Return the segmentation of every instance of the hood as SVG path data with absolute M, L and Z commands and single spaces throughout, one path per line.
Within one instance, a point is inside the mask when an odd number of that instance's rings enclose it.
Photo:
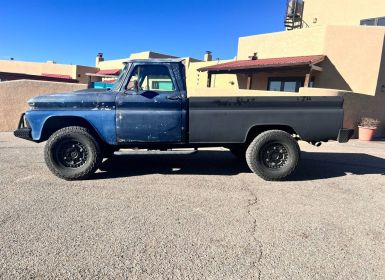
M 84 109 L 105 108 L 109 108 L 111 109 L 115 107 L 115 102 L 116 92 L 111 90 L 101 89 L 86 89 L 77 91 L 51 94 L 38 96 L 31 98 L 28 103 L 32 110 L 41 109 Z

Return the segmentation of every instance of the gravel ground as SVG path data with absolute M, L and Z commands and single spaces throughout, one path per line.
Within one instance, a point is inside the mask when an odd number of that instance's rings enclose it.
M 92 180 L 66 183 L 50 174 L 43 160 L 43 145 L 14 138 L 10 133 L 0 133 L 0 278 L 9 279 L 23 278 L 144 279 L 385 279 L 385 142 L 368 143 L 353 141 L 348 144 L 326 143 L 319 149 L 303 143 L 302 161 L 296 174 L 286 182 L 265 182 L 250 172 L 245 164 L 237 160 L 225 149 L 208 149 L 193 155 L 121 155 L 106 161 Z

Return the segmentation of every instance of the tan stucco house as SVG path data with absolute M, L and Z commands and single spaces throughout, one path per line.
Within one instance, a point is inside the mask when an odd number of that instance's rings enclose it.
M 40 62 L 19 61 L 17 60 L 11 59 L 9 60 L 0 60 L 0 81 L 17 80 L 24 79 L 37 80 L 56 81 L 87 84 L 89 82 L 89 78 L 85 73 L 96 73 L 99 69 L 95 67 L 84 66 L 80 65 L 60 64 L 54 61 Z
M 336 0 L 332 1 L 316 0 L 290 0 L 287 7 L 299 2 L 302 6 L 300 15 L 292 15 L 301 20 L 301 24 L 281 32 L 248 36 L 239 38 L 236 59 L 229 61 L 217 61 L 210 65 L 206 63 L 192 63 L 189 86 L 200 88 L 208 87 L 213 88 L 212 94 L 222 94 L 230 89 L 247 89 L 254 95 L 280 95 L 295 91 L 299 95 L 345 95 L 345 125 L 349 127 L 357 127 L 358 123 L 362 117 L 371 117 L 380 119 L 382 123 L 378 135 L 385 136 L 385 0 L 368 0 L 362 1 Z M 227 91 L 227 94 L 239 94 L 239 91 Z M 208 93 L 200 90 L 196 92 Z

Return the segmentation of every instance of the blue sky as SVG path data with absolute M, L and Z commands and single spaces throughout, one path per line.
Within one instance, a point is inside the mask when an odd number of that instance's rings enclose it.
M 90 0 L 0 0 L 0 59 L 8 59 L 13 56 L 16 60 L 39 61 L 54 60 L 60 63 L 80 64 L 93 66 L 97 52 L 103 52 L 106 59 L 126 58 L 130 53 L 150 50 L 180 56 L 189 56 L 201 58 L 206 50 L 212 50 L 214 58 L 233 58 L 236 54 L 238 37 L 283 30 L 283 21 L 286 0 L 258 0 L 146 0 L 112 0 L 108 1 Z

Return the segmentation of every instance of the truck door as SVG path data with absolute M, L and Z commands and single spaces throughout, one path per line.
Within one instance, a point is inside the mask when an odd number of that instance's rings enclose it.
M 116 117 L 117 135 L 118 143 L 122 144 L 130 142 L 182 142 L 182 100 L 180 92 L 174 76 L 168 64 L 134 64 L 130 72 L 126 86 L 117 94 Z

